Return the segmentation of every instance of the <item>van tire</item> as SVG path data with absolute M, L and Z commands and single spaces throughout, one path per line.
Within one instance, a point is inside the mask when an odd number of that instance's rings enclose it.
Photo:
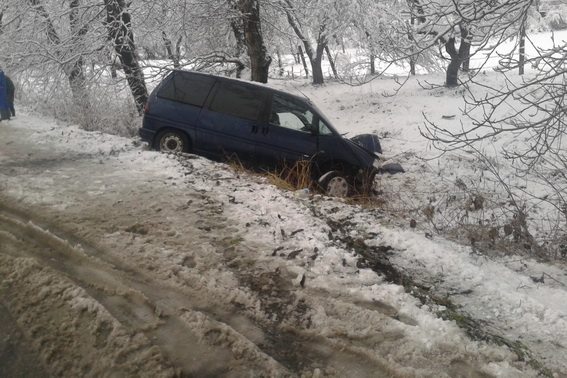
M 167 129 L 162 131 L 157 135 L 155 145 L 157 150 L 162 152 L 169 153 L 174 153 L 189 152 L 189 139 L 183 132 L 175 130 Z
M 351 194 L 352 188 L 345 175 L 340 171 L 331 171 L 321 176 L 318 183 L 325 194 L 332 197 L 347 197 Z

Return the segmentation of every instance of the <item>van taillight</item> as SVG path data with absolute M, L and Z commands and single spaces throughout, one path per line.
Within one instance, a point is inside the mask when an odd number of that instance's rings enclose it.
M 146 102 L 144 106 L 144 112 L 145 114 L 149 113 L 150 109 L 149 102 Z

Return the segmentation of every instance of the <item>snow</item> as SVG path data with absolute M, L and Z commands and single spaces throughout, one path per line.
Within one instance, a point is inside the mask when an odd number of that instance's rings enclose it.
M 513 340 L 520 340 L 528 345 L 544 359 L 550 359 L 549 364 L 558 366 L 559 371 L 567 369 L 563 356 L 564 342 L 567 336 L 567 304 L 560 299 L 565 297 L 565 288 L 551 282 L 545 285 L 536 284 L 527 273 L 507 267 L 507 260 L 491 260 L 486 257 L 472 255 L 470 249 L 442 241 L 433 241 L 409 231 L 401 233 L 397 230 L 382 230 L 379 243 L 385 243 L 399 250 L 394 260 L 399 265 L 420 276 L 424 270 L 429 273 L 425 279 L 435 279 L 435 288 L 449 294 L 456 293 L 451 297 L 476 319 L 486 321 L 487 326 L 494 327 L 504 331 L 505 336 Z M 557 271 L 546 265 L 541 272 Z M 459 295 L 459 293 L 472 290 L 473 294 Z M 526 266 L 533 264 L 529 259 L 525 261 Z M 563 273 L 557 277 L 566 278 Z
M 357 351 L 364 354 L 372 364 L 383 364 L 394 371 L 429 375 L 439 371 L 439 366 L 453 366 L 455 360 L 463 360 L 468 369 L 512 375 L 534 375 L 530 369 L 518 361 L 514 354 L 500 347 L 470 340 L 455 323 L 439 319 L 429 307 L 423 306 L 400 286 L 389 283 L 373 271 L 357 267 L 357 257 L 340 242 L 329 237 L 330 229 L 325 220 L 312 212 L 327 212 L 330 207 L 358 213 L 362 209 L 321 196 L 303 198 L 278 190 L 263 179 L 234 171 L 224 164 L 213 163 L 201 158 L 179 159 L 141 149 L 125 139 L 86 132 L 73 128 L 45 126 L 46 121 L 21 115 L 15 133 L 32 132 L 29 140 L 52 155 L 62 149 L 65 155 L 94 154 L 88 159 L 79 159 L 69 166 L 42 172 L 22 170 L 15 177 L 3 174 L 2 181 L 8 183 L 1 194 L 35 207 L 52 208 L 72 216 L 70 223 L 80 225 L 81 214 L 94 214 L 85 200 L 97 208 L 123 186 L 129 186 L 145 177 L 149 179 L 142 187 L 134 188 L 132 200 L 145 191 L 151 196 L 152 187 L 165 180 L 170 190 L 190 189 L 207 195 L 201 218 L 209 211 L 221 211 L 232 234 L 222 236 L 229 244 L 238 243 L 249 247 L 239 250 L 254 262 L 253 266 L 266 272 L 283 271 L 296 296 L 295 303 L 305 303 L 309 309 L 309 329 L 302 331 L 330 341 L 328 347 Z M 192 289 L 211 293 L 196 301 L 238 303 L 260 318 L 266 316 L 257 298 L 241 287 L 233 273 L 224 270 L 215 245 L 204 243 L 190 246 L 199 275 L 181 266 L 187 255 L 186 248 L 178 249 L 173 244 L 151 247 L 150 241 L 128 238 L 124 232 L 116 232 L 111 225 L 99 224 L 109 230 L 105 238 L 97 242 L 115 247 L 113 254 L 122 261 L 135 262 L 139 269 L 181 288 L 190 281 Z M 221 332 L 215 342 L 230 346 L 233 353 L 246 355 L 265 371 L 280 371 L 276 364 L 235 333 L 234 328 L 204 320 L 198 313 L 189 312 L 180 319 L 202 338 L 214 329 Z M 184 211 L 185 221 L 169 209 L 162 213 L 171 229 L 149 229 L 148 240 L 158 240 L 161 232 L 174 238 L 183 231 L 175 229 L 190 220 L 199 228 L 199 221 Z M 82 290 L 69 290 L 71 308 L 98 311 L 100 304 L 82 298 Z M 298 327 L 281 313 L 271 313 L 271 319 L 293 328 Z M 103 277 L 107 285 L 116 285 L 115 278 L 99 272 L 90 279 L 97 283 Z M 355 361 L 343 357 L 335 369 L 354 368 Z M 89 140 L 94 144 L 101 139 L 110 143 L 102 149 L 87 146 Z M 149 198 L 144 207 L 168 206 L 166 202 L 157 203 Z M 89 180 L 76 181 L 81 172 L 89 172 Z M 167 303 L 159 304 L 159 313 L 171 311 Z M 90 187 L 100 188 L 102 181 L 107 188 L 94 195 Z M 78 229 L 85 235 L 95 231 L 85 225 Z M 124 205 L 128 210 L 127 198 L 122 197 L 122 203 L 113 206 L 117 210 Z M 424 364 L 421 356 L 428 356 L 434 362 Z M 213 220 L 209 227 L 213 230 L 220 225 Z M 39 141 L 50 140 L 50 149 Z M 155 212 L 152 223 L 163 215 Z M 178 206 L 188 201 L 177 197 Z M 354 227 L 351 235 L 363 232 Z M 117 149 L 122 152 L 112 155 L 108 152 Z M 383 340 L 379 345 L 373 342 L 377 337 Z M 140 228 L 149 220 L 140 219 Z M 52 177 L 52 181 L 46 184 L 45 177 Z M 305 275 L 304 288 L 300 283 Z M 106 307 L 114 303 L 104 301 Z
M 507 213 L 496 200 L 481 215 L 465 210 L 468 194 L 456 186 L 457 179 L 487 195 L 498 195 L 490 180 L 480 181 L 482 165 L 468 154 L 458 153 L 440 156 L 420 134 L 424 114 L 434 121 L 457 127 L 466 120 L 459 109 L 463 106 L 459 90 L 421 88 L 421 82 L 443 82 L 442 74 L 410 79 L 401 90 L 393 79 L 378 79 L 357 88 L 336 82 L 316 89 L 300 81 L 280 81 L 270 84 L 287 91 L 306 93 L 340 130 L 350 136 L 373 132 L 380 136 L 386 160 L 401 163 L 407 173 L 381 176 L 377 183 L 385 204 L 381 207 L 366 206 L 303 191 L 287 192 L 272 186 L 267 179 L 195 156 L 169 156 L 148 150 L 136 140 L 83 130 L 22 112 L 12 122 L 0 124 L 4 138 L 0 150 L 0 204 L 9 200 L 22 207 L 59 215 L 59 222 L 86 240 L 93 239 L 111 253 L 92 256 L 84 249 L 32 223 L 29 227 L 53 242 L 67 243 L 69 257 L 98 261 L 86 263 L 83 271 L 92 283 L 139 299 L 131 303 L 155 303 L 154 312 L 172 317 L 183 307 L 179 320 L 205 348 L 195 350 L 196 356 L 210 355 L 223 348 L 212 363 L 220 364 L 224 353 L 232 353 L 268 375 L 286 374 L 287 369 L 260 347 L 269 337 L 257 324 L 232 317 L 220 320 L 227 303 L 238 305 L 247 318 L 267 323 L 279 331 L 290 330 L 317 345 L 311 351 L 329 350 L 329 366 L 309 367 L 313 373 L 341 376 L 361 368 L 361 377 L 378 365 L 390 374 L 426 376 L 454 376 L 460 374 L 488 374 L 505 377 L 534 376 L 538 373 L 505 346 L 470 339 L 454 320 L 441 320 L 442 305 L 422 303 L 402 286 L 385 280 L 385 276 L 359 264 L 360 256 L 340 238 L 346 235 L 368 247 L 391 247 L 388 258 L 395 267 L 440 296 L 447 296 L 462 312 L 480 323 L 489 333 L 523 343 L 534 358 L 558 376 L 567 370 L 567 304 L 566 300 L 567 274 L 564 263 L 543 263 L 521 254 L 510 256 L 480 251 L 435 234 L 435 228 L 452 229 L 463 214 L 482 220 Z M 105 311 L 113 302 L 101 300 L 46 269 L 42 274 L 31 258 L 5 257 L 1 246 L 0 283 L 6 285 L 25 278 L 30 269 L 38 274 L 35 296 L 17 300 L 51 300 L 64 308 L 70 320 L 85 311 L 110 323 L 122 341 L 127 340 L 118 315 Z M 180 290 L 185 301 L 164 290 L 154 292 L 140 283 L 150 278 Z M 138 281 L 129 290 L 124 273 L 119 279 L 111 274 L 127 263 Z M 444 212 L 429 219 L 422 212 L 430 204 Z M 0 232 L 0 241 L 18 241 L 9 230 Z M 250 279 L 249 286 L 259 285 L 266 298 L 242 284 Z M 418 228 L 409 229 L 409 219 L 417 219 Z M 141 305 L 140 317 L 152 318 Z M 261 283 L 261 277 L 274 280 L 277 284 Z M 150 367 L 162 373 L 155 359 Z M 493 141 L 496 146 L 508 142 L 504 139 Z M 455 119 L 445 120 L 442 115 L 456 115 Z M 302 315 L 300 303 L 309 309 Z M 145 336 L 137 344 L 148 345 Z M 343 229 L 333 230 L 333 221 Z M 383 96 L 399 90 L 397 96 Z M 105 261 L 114 268 L 103 268 Z M 495 80 L 489 72 L 486 80 Z M 274 306 L 280 311 L 265 310 Z

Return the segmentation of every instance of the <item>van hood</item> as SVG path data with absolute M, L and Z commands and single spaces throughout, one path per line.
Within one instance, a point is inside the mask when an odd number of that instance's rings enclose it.
M 378 156 L 374 153 L 368 150 L 359 144 L 350 139 L 342 139 L 345 143 L 354 154 L 359 162 L 360 162 L 361 168 L 370 168 L 374 166 L 374 162 L 375 162 Z

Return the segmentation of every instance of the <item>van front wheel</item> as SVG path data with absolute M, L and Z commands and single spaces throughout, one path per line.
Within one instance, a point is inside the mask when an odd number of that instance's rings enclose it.
M 189 142 L 187 136 L 183 133 L 179 131 L 170 130 L 166 130 L 159 133 L 157 139 L 157 147 L 159 151 L 169 153 L 174 153 L 189 152 Z
M 322 189 L 326 195 L 333 197 L 346 197 L 350 194 L 351 190 L 351 186 L 344 175 L 339 171 L 331 171 L 324 175 L 319 179 L 319 184 Z

